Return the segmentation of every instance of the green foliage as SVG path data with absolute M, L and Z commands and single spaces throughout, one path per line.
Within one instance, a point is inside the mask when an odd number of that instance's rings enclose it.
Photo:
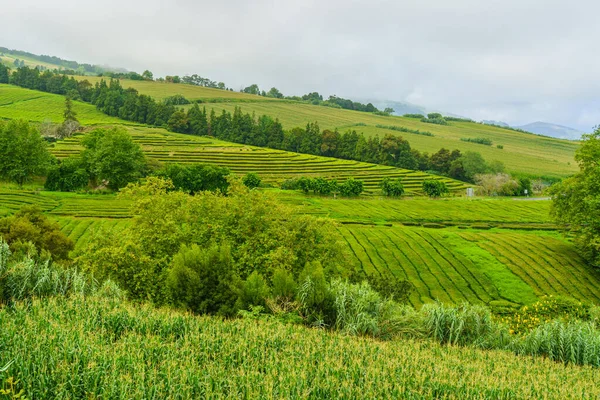
M 580 172 L 574 176 L 550 188 L 550 192 L 553 200 L 552 213 L 557 223 L 567 225 L 567 229 L 574 234 L 584 256 L 596 267 L 600 267 L 600 127 L 594 133 L 584 136 L 584 140 L 576 155 L 576 159 L 579 164 Z
M 422 119 L 426 117 L 422 114 L 404 114 L 403 117 L 408 118 Z
M 265 300 L 270 296 L 270 289 L 266 281 L 261 274 L 254 270 L 243 283 L 242 286 L 237 305 L 239 309 L 248 309 L 251 307 L 261 306 L 262 308 L 265 304 Z
M 98 291 L 97 283 L 88 276 L 74 269 L 60 266 L 49 260 L 37 260 L 28 256 L 20 259 L 12 260 L 8 243 L 0 238 L 0 303 L 5 303 L 35 298 L 54 296 L 85 295 Z
M 236 285 L 236 278 L 233 272 L 233 260 L 228 246 L 212 244 L 204 249 L 194 244 L 189 247 L 183 245 L 177 254 L 175 254 L 167 272 L 166 285 L 169 296 L 174 305 L 199 313 L 207 313 L 233 316 L 238 295 Z M 254 300 L 249 294 L 245 299 Z M 245 284 L 243 294 L 247 293 Z
M 387 177 L 383 179 L 381 186 L 382 188 L 382 192 L 385 196 L 396 197 L 401 197 L 404 193 L 404 187 L 402 183 L 402 180 L 398 178 L 393 180 Z
M 35 206 L 23 206 L 20 210 L 13 215 L 0 219 L 0 235 L 10 246 L 12 251 L 19 254 L 24 255 L 28 253 L 37 253 L 43 257 L 48 255 L 60 260 L 65 260 L 69 258 L 69 252 L 73 249 L 74 245 L 72 241 L 62 233 L 58 224 L 44 215 L 39 207 Z
M 84 137 L 81 142 L 86 147 L 82 153 L 82 157 L 92 178 L 99 183 L 104 184 L 114 190 L 124 187 L 129 183 L 134 182 L 143 176 L 146 165 L 146 160 L 141 148 L 138 144 L 134 142 L 129 134 L 123 128 L 114 128 L 110 129 L 97 129 L 91 132 Z
M 492 140 L 488 138 L 461 138 L 460 140 L 465 142 L 469 142 L 474 143 L 481 144 L 485 145 L 490 146 L 493 144 Z
M 245 175 L 242 181 L 245 186 L 250 189 L 258 188 L 260 186 L 261 182 L 261 178 L 255 173 L 249 173 Z
M 439 113 L 428 113 L 427 118 L 423 117 L 421 120 L 421 122 L 429 123 L 433 124 L 442 125 L 448 125 L 448 123 L 446 119 Z
M 81 158 L 70 157 L 59 161 L 57 165 L 53 165 L 48 171 L 46 181 L 44 185 L 46 190 L 55 191 L 71 192 L 76 191 L 86 186 L 89 181 L 89 175 Z
M 276 299 L 278 299 L 290 301 L 294 298 L 297 288 L 293 275 L 287 271 L 278 267 L 273 273 L 272 280 L 272 296 Z
M 149 298 L 167 302 L 160 289 L 163 284 L 165 271 L 181 246 L 207 248 L 216 245 L 230 247 L 231 259 L 230 271 L 244 280 L 256 270 L 269 282 L 274 270 L 284 268 L 297 278 L 307 262 L 319 261 L 332 274 L 340 274 L 339 266 L 344 264 L 345 254 L 340 246 L 334 224 L 326 220 L 295 214 L 292 209 L 281 204 L 271 195 L 261 191 L 249 190 L 237 180 L 231 180 L 227 197 L 219 193 L 199 192 L 193 197 L 179 191 L 173 191 L 172 184 L 151 176 L 145 184 L 132 186 L 122 191 L 122 197 L 133 199 L 132 213 L 135 217 L 131 225 L 115 235 L 98 234 L 79 261 L 100 276 L 113 279 L 137 298 Z M 200 312 L 218 312 L 213 308 L 195 307 Z M 351 270 L 346 269 L 344 273 L 351 274 Z
M 600 367 L 600 332 L 591 322 L 575 321 L 565 323 L 556 319 L 555 321 L 542 324 L 526 335 L 521 341 L 517 342 L 514 346 L 516 354 L 523 355 L 548 357 L 549 359 L 567 364 L 588 365 L 596 367 Z
M 227 178 L 229 175 L 229 169 L 213 165 L 205 164 L 199 164 L 185 165 L 172 163 L 157 171 L 154 175 L 164 179 L 168 179 L 173 183 L 174 189 L 183 191 L 190 194 L 194 194 L 203 191 L 218 191 L 226 194 L 228 186 Z
M 9 69 L 4 65 L 0 62 L 0 83 L 2 83 L 7 84 L 9 81 Z
M 192 103 L 182 95 L 180 94 L 175 94 L 164 99 L 163 102 L 166 105 L 184 105 Z
M 36 128 L 25 121 L 10 121 L 7 123 L 0 122 L 0 178 L 6 179 L 15 182 L 21 186 L 26 182 L 30 181 L 33 177 L 45 174 L 53 158 L 48 151 L 46 143 Z
M 378 128 L 392 130 L 406 133 L 410 133 L 418 135 L 433 137 L 435 135 L 430 132 L 413 129 L 412 129 L 400 126 L 394 126 L 378 124 L 375 126 Z M 421 117 L 420 115 L 419 118 Z
M 351 178 L 339 185 L 339 191 L 342 196 L 350 197 L 359 196 L 363 192 L 364 188 L 362 180 L 356 180 L 353 178 Z
M 482 306 L 464 304 L 460 306 L 448 306 L 438 303 L 424 305 L 421 312 L 424 316 L 424 325 L 430 337 L 442 344 L 463 345 L 472 345 L 483 348 L 491 348 L 502 344 L 503 336 L 508 336 L 505 328 L 495 322 L 489 309 Z
M 422 185 L 422 189 L 424 193 L 430 197 L 441 197 L 449 192 L 447 186 L 443 181 L 437 180 L 425 180 Z

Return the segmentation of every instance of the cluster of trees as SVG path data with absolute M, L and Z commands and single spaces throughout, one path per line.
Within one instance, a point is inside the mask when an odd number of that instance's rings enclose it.
M 9 78 L 10 72 L 9 68 L 0 62 L 0 83 L 4 83 L 5 84 L 9 83 Z
M 324 284 L 326 277 L 342 276 L 347 277 L 356 273 L 347 267 L 346 256 L 337 237 L 335 225 L 328 220 L 299 215 L 266 192 L 250 190 L 237 180 L 231 180 L 227 197 L 220 193 L 202 192 L 193 196 L 174 190 L 170 182 L 157 178 L 148 178 L 144 184 L 133 185 L 122 191 L 121 195 L 133 200 L 133 212 L 135 216 L 130 227 L 119 233 L 99 232 L 78 260 L 79 265 L 101 279 L 109 278 L 115 281 L 135 299 L 149 299 L 159 304 L 171 304 L 200 313 L 209 313 L 232 316 L 239 309 L 247 309 L 249 305 L 261 305 L 270 296 L 290 299 L 294 297 L 298 283 L 310 276 L 314 284 Z
M 503 173 L 496 173 L 494 174 L 479 174 L 475 176 L 475 182 L 478 186 L 478 193 L 487 196 L 518 196 L 529 195 L 533 193 L 532 188 L 532 183 L 530 179 L 526 177 L 515 178 L 509 174 Z
M 421 118 L 421 122 L 422 122 L 441 125 L 448 125 L 447 121 L 442 114 L 438 113 L 430 113 L 425 117 Z
M 469 152 L 464 154 L 457 150 L 451 151 L 443 149 L 430 156 L 411 148 L 409 142 L 397 135 L 388 134 L 381 139 L 377 136 L 367 137 L 352 130 L 342 134 L 336 130 L 320 130 L 317 123 L 308 123 L 305 129 L 298 127 L 285 132 L 280 122 L 265 115 L 257 118 L 236 108 L 232 114 L 224 110 L 218 116 L 213 110 L 209 115 L 196 104 L 186 111 L 176 108 L 173 103 L 181 102 L 182 98 L 171 99 L 166 102 L 157 102 L 149 96 L 141 95 L 133 88 L 123 89 L 118 80 L 101 81 L 92 87 L 87 81 L 79 81 L 47 71 L 41 74 L 38 70 L 25 67 L 17 70 L 11 77 L 11 83 L 34 89 L 64 94 L 95 104 L 98 109 L 109 115 L 132 121 L 165 127 L 175 132 L 199 135 L 210 135 L 227 141 L 290 151 L 387 165 L 416 170 L 430 171 L 458 179 L 472 182 L 476 174 L 502 172 L 503 166 L 498 162 L 486 163 L 478 153 Z M 430 119 L 436 119 L 438 114 L 429 114 Z M 321 97 L 316 93 L 311 93 L 311 97 Z
M 301 177 L 288 180 L 282 183 L 281 188 L 285 190 L 300 190 L 307 194 L 312 191 L 315 194 L 322 195 L 339 194 L 343 196 L 350 197 L 359 196 L 364 190 L 364 185 L 363 181 L 352 178 L 348 179 L 341 184 L 334 180 L 329 181 L 321 177 L 313 178 Z
M 557 222 L 562 225 L 576 237 L 577 243 L 583 254 L 593 266 L 600 267 L 600 128 L 596 128 L 593 134 L 584 135 L 582 144 L 576 154 L 575 158 L 579 165 L 580 172 L 568 179 L 551 187 L 550 191 L 553 201 L 552 212 Z
M 487 138 L 461 138 L 460 140 L 462 141 L 469 142 L 491 146 L 493 143 L 491 139 Z
M 62 233 L 59 225 L 42 214 L 42 210 L 36 206 L 25 206 L 13 215 L 6 217 L 0 219 L 0 237 L 9 245 L 13 255 L 24 256 L 26 255 L 39 257 L 41 259 L 47 259 L 51 257 L 57 260 L 65 260 L 69 258 L 69 253 L 74 247 L 74 242 Z

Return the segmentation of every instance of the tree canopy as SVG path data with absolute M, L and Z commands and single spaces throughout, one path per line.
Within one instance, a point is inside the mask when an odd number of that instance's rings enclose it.
M 36 128 L 25 121 L 13 121 L 6 123 L 0 122 L 0 177 L 15 182 L 20 185 L 22 185 L 37 175 L 44 175 L 53 158 L 47 148 L 47 144 Z
M 554 185 L 550 190 L 553 200 L 552 213 L 558 223 L 566 225 L 569 231 L 575 235 L 577 243 L 585 257 L 596 267 L 600 267 L 600 128 L 597 128 L 592 134 L 584 135 L 584 140 L 575 157 L 580 167 L 580 172 L 558 184 Z

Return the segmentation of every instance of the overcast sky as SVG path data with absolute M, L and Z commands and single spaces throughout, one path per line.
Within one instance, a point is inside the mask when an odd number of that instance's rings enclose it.
M 394 1 L 310 0 L 280 1 L 228 0 L 104 0 L 100 1 L 20 0 L 2 2 L 1 46 L 91 63 L 122 67 L 139 72 L 149 68 L 157 76 L 196 73 L 237 89 L 255 82 L 265 91 L 274 85 L 287 95 L 300 95 L 310 91 L 353 98 L 372 98 L 411 102 L 429 108 L 480 119 L 493 119 L 515 124 L 522 124 L 539 120 L 557 123 L 588 131 L 600 122 L 600 2 L 592 0 L 398 0 Z

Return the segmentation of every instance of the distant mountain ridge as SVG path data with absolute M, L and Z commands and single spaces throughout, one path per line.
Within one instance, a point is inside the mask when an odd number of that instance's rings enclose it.
M 520 129 L 527 131 L 538 134 L 552 137 L 561 139 L 576 140 L 581 140 L 581 135 L 585 133 L 572 128 L 556 124 L 539 121 L 528 124 L 514 127 Z

